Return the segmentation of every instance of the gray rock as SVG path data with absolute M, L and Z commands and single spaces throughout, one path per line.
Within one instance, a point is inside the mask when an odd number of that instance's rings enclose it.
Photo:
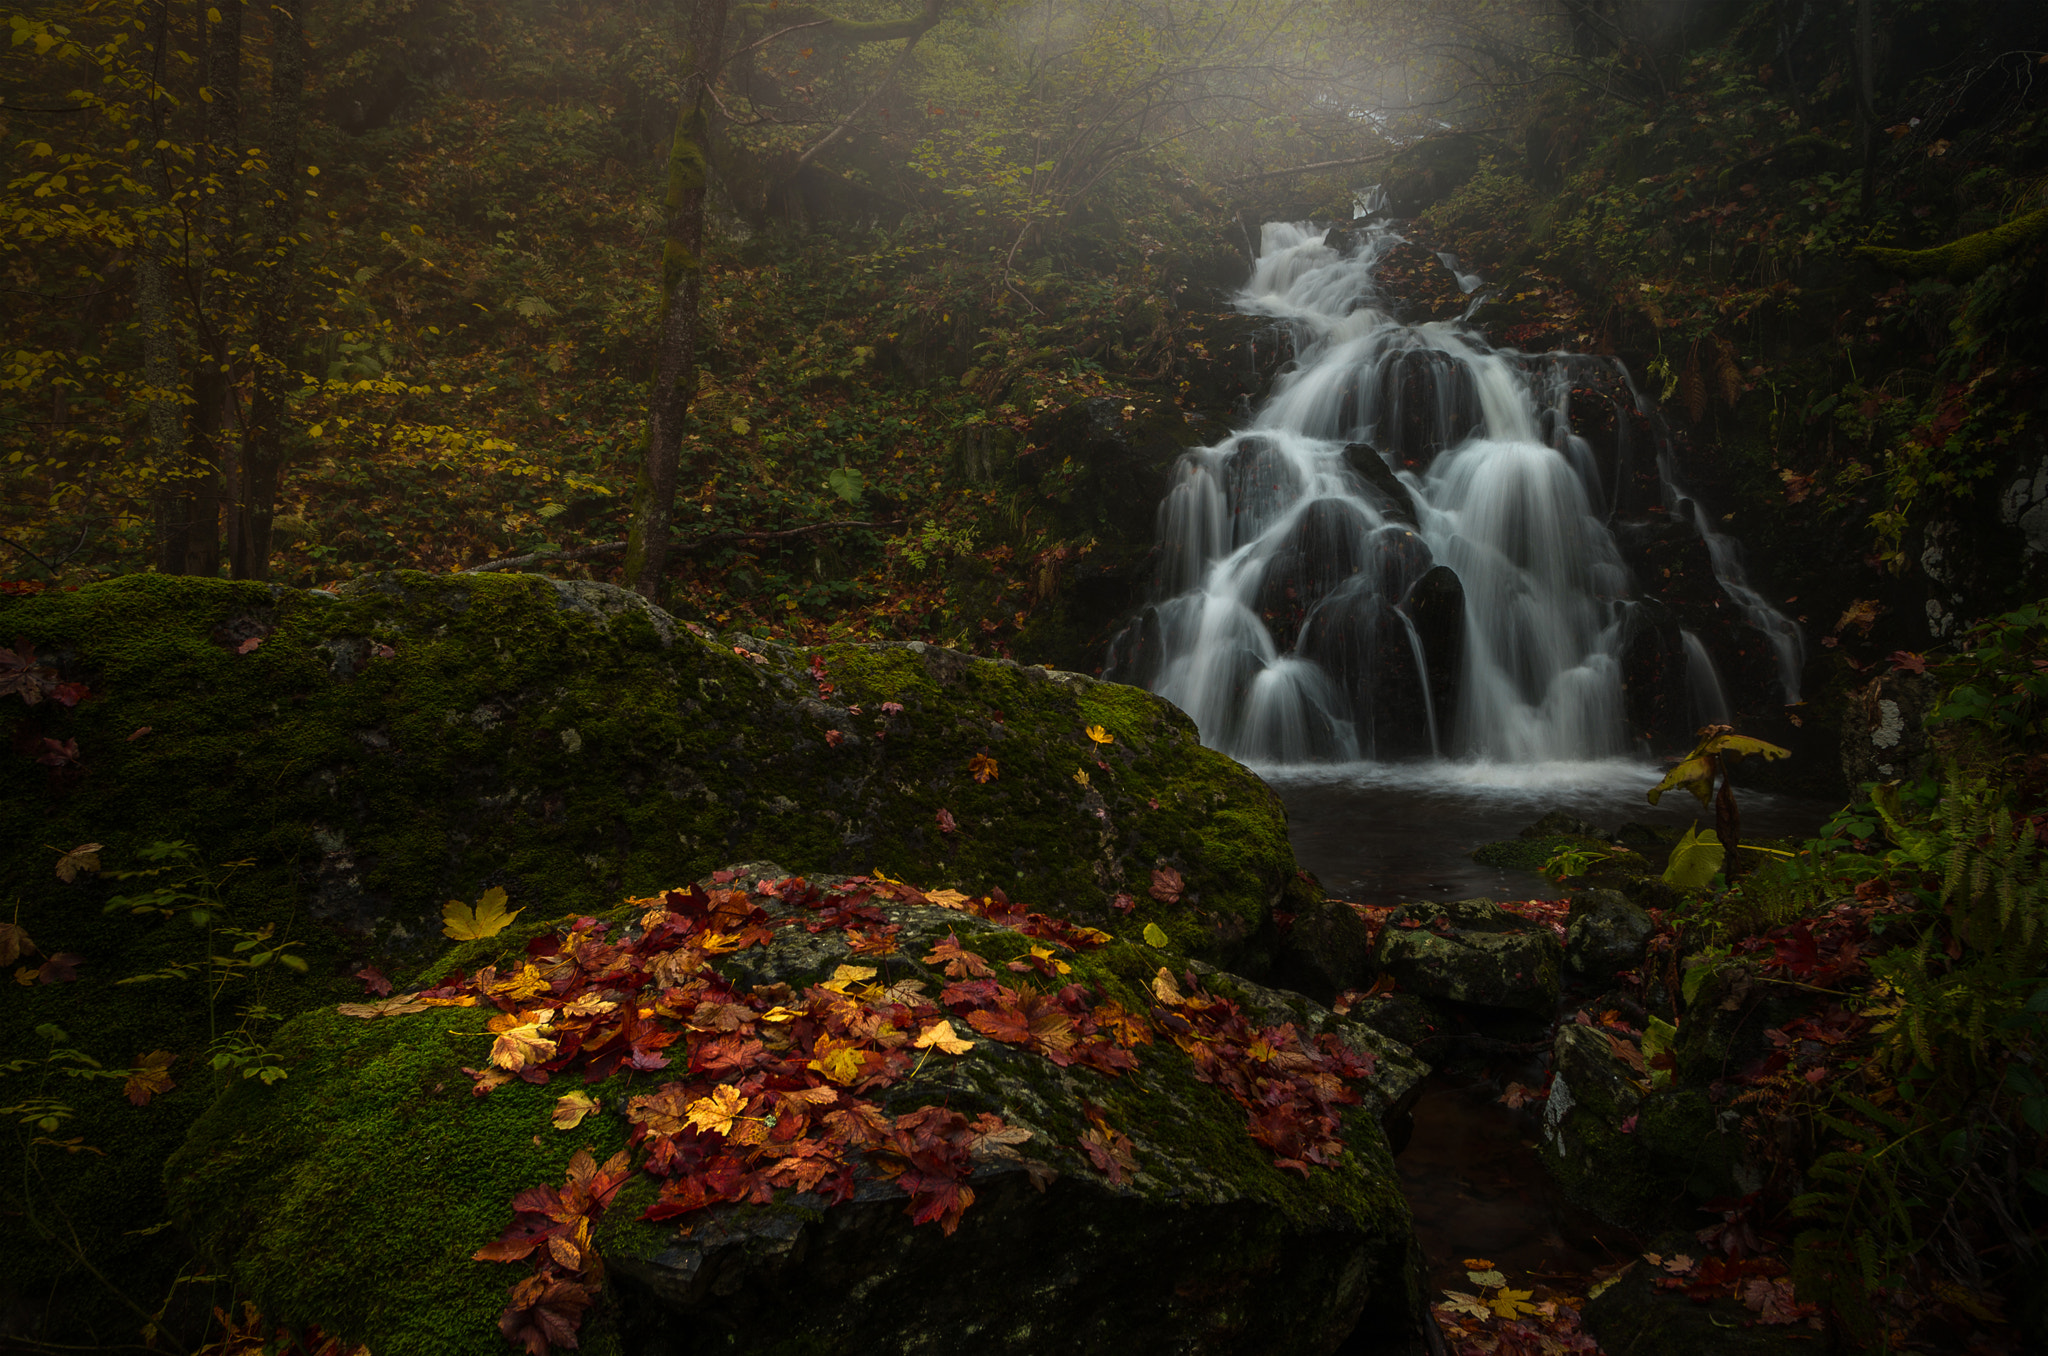
M 1411 992 L 1427 997 L 1548 1015 L 1555 1006 L 1561 987 L 1562 946 L 1549 928 L 1527 922 L 1483 898 L 1447 903 L 1408 903 L 1393 911 L 1382 930 L 1377 955 L 1379 965 Z
M 1568 920 L 1563 954 L 1568 968 L 1581 975 L 1604 983 L 1618 972 L 1638 967 L 1657 926 L 1651 916 L 1615 890 L 1589 889 L 1575 894 Z
M 1374 973 L 1372 936 L 1367 925 L 1350 906 L 1340 901 L 1324 899 L 1298 904 L 1291 923 L 1280 933 L 1273 951 L 1272 982 L 1281 988 L 1292 989 L 1326 1005 L 1344 990 L 1366 987 Z

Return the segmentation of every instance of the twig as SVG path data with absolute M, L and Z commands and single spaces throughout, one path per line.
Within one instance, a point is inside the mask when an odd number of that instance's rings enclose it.
M 902 526 L 901 520 L 882 521 L 834 521 L 775 531 L 751 532 L 719 532 L 696 538 L 672 541 L 669 548 L 673 552 L 687 552 L 741 542 L 760 542 L 795 538 L 840 529 L 888 529 Z M 507 571 L 542 560 L 581 560 L 625 550 L 627 543 L 621 540 L 565 550 L 544 550 L 496 560 L 465 568 L 457 573 L 473 573 Z
M 50 565 L 43 557 L 26 547 L 4 536 L 0 536 L 0 543 L 10 547 L 33 560 L 39 565 L 54 579 L 56 573 L 56 568 Z

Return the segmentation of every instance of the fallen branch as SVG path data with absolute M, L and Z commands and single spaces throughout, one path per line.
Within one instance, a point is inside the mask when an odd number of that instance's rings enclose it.
M 1395 152 L 1391 148 L 1356 157 L 1323 161 L 1282 169 L 1242 175 L 1226 179 L 1226 183 L 1239 184 L 1327 169 L 1364 164 L 1391 157 Z
M 834 521 L 775 531 L 749 532 L 718 532 L 695 538 L 670 541 L 671 552 L 690 552 L 725 545 L 749 542 L 764 542 L 797 538 L 840 529 L 891 529 L 903 526 L 900 520 L 882 521 Z M 457 573 L 474 573 L 511 571 L 542 560 L 583 560 L 625 550 L 627 543 L 621 540 L 568 549 L 550 549 L 494 560 L 465 568 Z

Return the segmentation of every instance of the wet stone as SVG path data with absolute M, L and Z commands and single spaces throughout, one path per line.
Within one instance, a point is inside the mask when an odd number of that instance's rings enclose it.
M 1561 987 L 1562 946 L 1549 928 L 1523 920 L 1483 898 L 1446 903 L 1409 903 L 1393 911 L 1382 930 L 1377 955 L 1378 963 L 1407 990 L 1420 995 L 1488 1007 L 1515 1009 L 1546 1016 L 1554 1009 Z

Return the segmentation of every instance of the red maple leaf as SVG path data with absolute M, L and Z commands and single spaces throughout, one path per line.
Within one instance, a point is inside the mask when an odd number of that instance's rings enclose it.
M 378 997 L 389 996 L 393 991 L 393 982 L 374 966 L 367 966 L 355 972 L 354 977 L 361 979 L 364 983 L 367 992 Z
M 941 965 L 948 978 L 956 980 L 991 976 L 994 972 L 990 964 L 977 954 L 962 948 L 955 932 L 949 931 L 945 940 L 937 944 L 924 958 L 926 963 Z
M 1025 1012 L 1014 1006 L 977 1009 L 968 1016 L 969 1023 L 974 1029 L 995 1040 L 1012 1044 L 1025 1045 L 1031 1042 L 1033 1035 L 1031 1023 Z

